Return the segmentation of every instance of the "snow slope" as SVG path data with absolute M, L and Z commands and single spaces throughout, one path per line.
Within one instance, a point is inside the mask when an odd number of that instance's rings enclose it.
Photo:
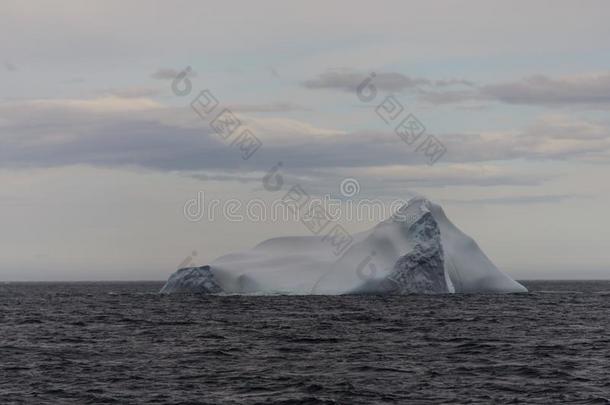
M 306 294 L 376 294 L 506 292 L 527 292 L 525 288 L 497 268 L 480 249 L 474 240 L 466 235 L 450 222 L 441 207 L 422 197 L 411 200 L 391 218 L 362 233 L 353 235 L 353 242 L 341 257 L 335 257 L 327 239 L 322 236 L 283 237 L 267 240 L 248 251 L 233 253 L 220 257 L 207 266 L 179 270 L 172 275 L 161 291 L 163 293 L 184 292 L 213 293 Z

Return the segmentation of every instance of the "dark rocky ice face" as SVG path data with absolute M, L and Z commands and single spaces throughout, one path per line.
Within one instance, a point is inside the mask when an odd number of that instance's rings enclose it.
M 409 237 L 415 244 L 413 250 L 404 255 L 397 261 L 388 278 L 396 285 L 396 292 L 400 294 L 421 293 L 429 294 L 434 293 L 450 293 L 445 275 L 444 260 L 439 228 L 431 213 L 427 212 L 409 228 Z
M 180 269 L 172 275 L 161 291 L 161 293 L 174 293 L 185 292 L 207 294 L 214 294 L 222 292 L 222 288 L 218 284 L 209 266 L 203 266 L 199 267 L 193 267 Z

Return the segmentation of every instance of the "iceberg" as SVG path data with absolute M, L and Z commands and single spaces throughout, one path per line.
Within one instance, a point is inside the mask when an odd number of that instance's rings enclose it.
M 415 197 L 389 218 L 369 230 L 352 235 L 352 242 L 339 258 L 324 236 L 303 236 L 272 238 L 247 251 L 227 254 L 205 266 L 180 269 L 170 276 L 161 293 L 186 292 L 208 294 L 313 294 L 328 295 L 351 294 L 437 294 L 460 293 L 510 293 L 527 292 L 526 288 L 498 269 L 482 251 L 474 240 L 462 232 L 449 220 L 440 206 L 422 197 Z

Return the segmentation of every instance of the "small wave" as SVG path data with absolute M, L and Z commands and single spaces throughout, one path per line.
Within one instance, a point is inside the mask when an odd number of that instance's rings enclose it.
M 535 293 L 542 294 L 583 294 L 583 292 L 582 291 L 564 290 L 537 290 L 539 291 L 535 291 Z

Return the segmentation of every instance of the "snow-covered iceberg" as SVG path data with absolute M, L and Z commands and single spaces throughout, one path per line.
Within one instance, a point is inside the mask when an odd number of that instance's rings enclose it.
M 228 254 L 217 259 L 206 266 L 181 269 L 173 273 L 161 293 L 190 292 L 213 294 L 219 293 L 256 294 L 390 294 L 434 293 L 527 292 L 526 288 L 498 269 L 481 250 L 473 239 L 466 235 L 450 222 L 441 207 L 424 198 L 417 197 L 411 200 L 390 218 L 367 231 L 355 234 L 349 247 L 339 258 L 329 246 L 328 239 L 322 236 L 281 237 L 267 240 L 248 251 Z

